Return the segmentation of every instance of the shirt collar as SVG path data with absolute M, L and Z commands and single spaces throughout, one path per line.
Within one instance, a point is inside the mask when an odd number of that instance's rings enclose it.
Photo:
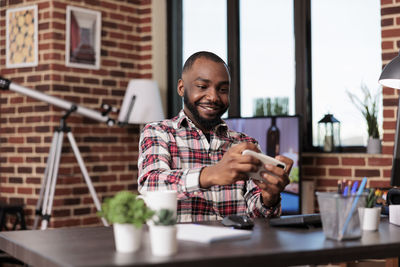
M 178 115 L 177 120 L 177 124 L 178 128 L 183 127 L 190 126 L 197 129 L 197 128 L 192 121 L 189 119 L 182 108 Z M 222 122 L 214 127 L 213 131 L 215 132 L 226 133 L 228 128 L 227 124 L 222 119 Z

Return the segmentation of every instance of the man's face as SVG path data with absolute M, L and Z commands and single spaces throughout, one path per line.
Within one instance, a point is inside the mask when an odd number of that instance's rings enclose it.
M 179 95 L 184 97 L 184 110 L 186 114 L 194 123 L 198 127 L 202 130 L 207 132 L 216 125 L 221 122 L 221 117 L 229 107 L 229 96 L 230 78 L 227 70 L 224 64 L 215 62 L 205 58 L 198 58 L 189 70 L 182 74 L 182 78 L 178 83 L 178 91 Z

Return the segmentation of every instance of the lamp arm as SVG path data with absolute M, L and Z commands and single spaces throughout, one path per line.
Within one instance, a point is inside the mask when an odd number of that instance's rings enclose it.
M 33 98 L 39 100 L 43 101 L 58 107 L 66 110 L 70 110 L 72 106 L 76 106 L 75 112 L 79 114 L 101 122 L 106 122 L 110 126 L 114 125 L 115 123 L 114 119 L 102 114 L 103 113 L 87 108 L 83 107 L 68 101 L 53 96 L 47 95 L 41 92 L 35 91 L 11 82 L 12 81 L 0 77 L 0 90 L 10 90 Z

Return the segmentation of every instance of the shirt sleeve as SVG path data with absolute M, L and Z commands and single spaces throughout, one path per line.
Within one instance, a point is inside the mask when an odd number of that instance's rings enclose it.
M 139 192 L 147 191 L 164 190 L 168 189 L 177 191 L 180 198 L 188 198 L 202 194 L 202 190 L 199 185 L 199 179 L 200 173 L 203 167 L 182 169 L 171 169 L 171 164 L 173 159 L 168 145 L 171 138 L 168 132 L 158 126 L 155 126 L 150 124 L 145 127 L 142 132 L 139 143 L 138 176 L 138 186 Z M 176 150 L 171 153 L 178 153 Z
M 248 216 L 253 218 L 260 217 L 270 218 L 273 217 L 277 217 L 281 215 L 281 200 L 274 206 L 269 207 L 264 205 L 262 201 L 261 189 L 250 179 L 247 183 L 247 189 L 246 193 L 244 197 L 247 203 L 247 212 Z

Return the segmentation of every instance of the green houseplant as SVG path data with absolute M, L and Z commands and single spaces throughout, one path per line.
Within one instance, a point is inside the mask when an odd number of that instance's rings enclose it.
M 115 242 L 117 251 L 122 252 L 132 252 L 140 248 L 142 231 L 142 225 L 154 215 L 154 211 L 147 207 L 143 199 L 138 198 L 138 196 L 128 191 L 122 191 L 117 193 L 114 197 L 105 199 L 102 205 L 102 210 L 98 212 L 98 216 L 103 216 L 109 223 L 113 224 Z
M 366 206 L 364 207 L 360 207 L 359 210 L 359 214 L 361 229 L 366 230 L 375 231 L 378 229 L 380 220 L 381 207 L 376 205 L 377 204 L 377 200 L 382 197 L 382 191 L 378 189 L 376 190 L 370 187 L 369 192 L 366 201 Z
M 368 87 L 364 84 L 361 84 L 361 90 L 363 94 L 363 98 L 361 99 L 357 96 L 351 92 L 347 91 L 347 93 L 351 101 L 362 114 L 367 124 L 368 136 L 369 136 L 367 148 L 367 153 L 380 153 L 380 137 L 378 121 L 378 116 L 381 91 L 379 90 L 374 94 L 372 94 Z
M 177 251 L 177 240 L 176 217 L 174 211 L 169 209 L 160 209 L 155 215 L 152 219 L 153 223 L 150 227 L 150 234 L 151 246 L 153 255 L 160 256 L 169 256 L 175 254 Z

